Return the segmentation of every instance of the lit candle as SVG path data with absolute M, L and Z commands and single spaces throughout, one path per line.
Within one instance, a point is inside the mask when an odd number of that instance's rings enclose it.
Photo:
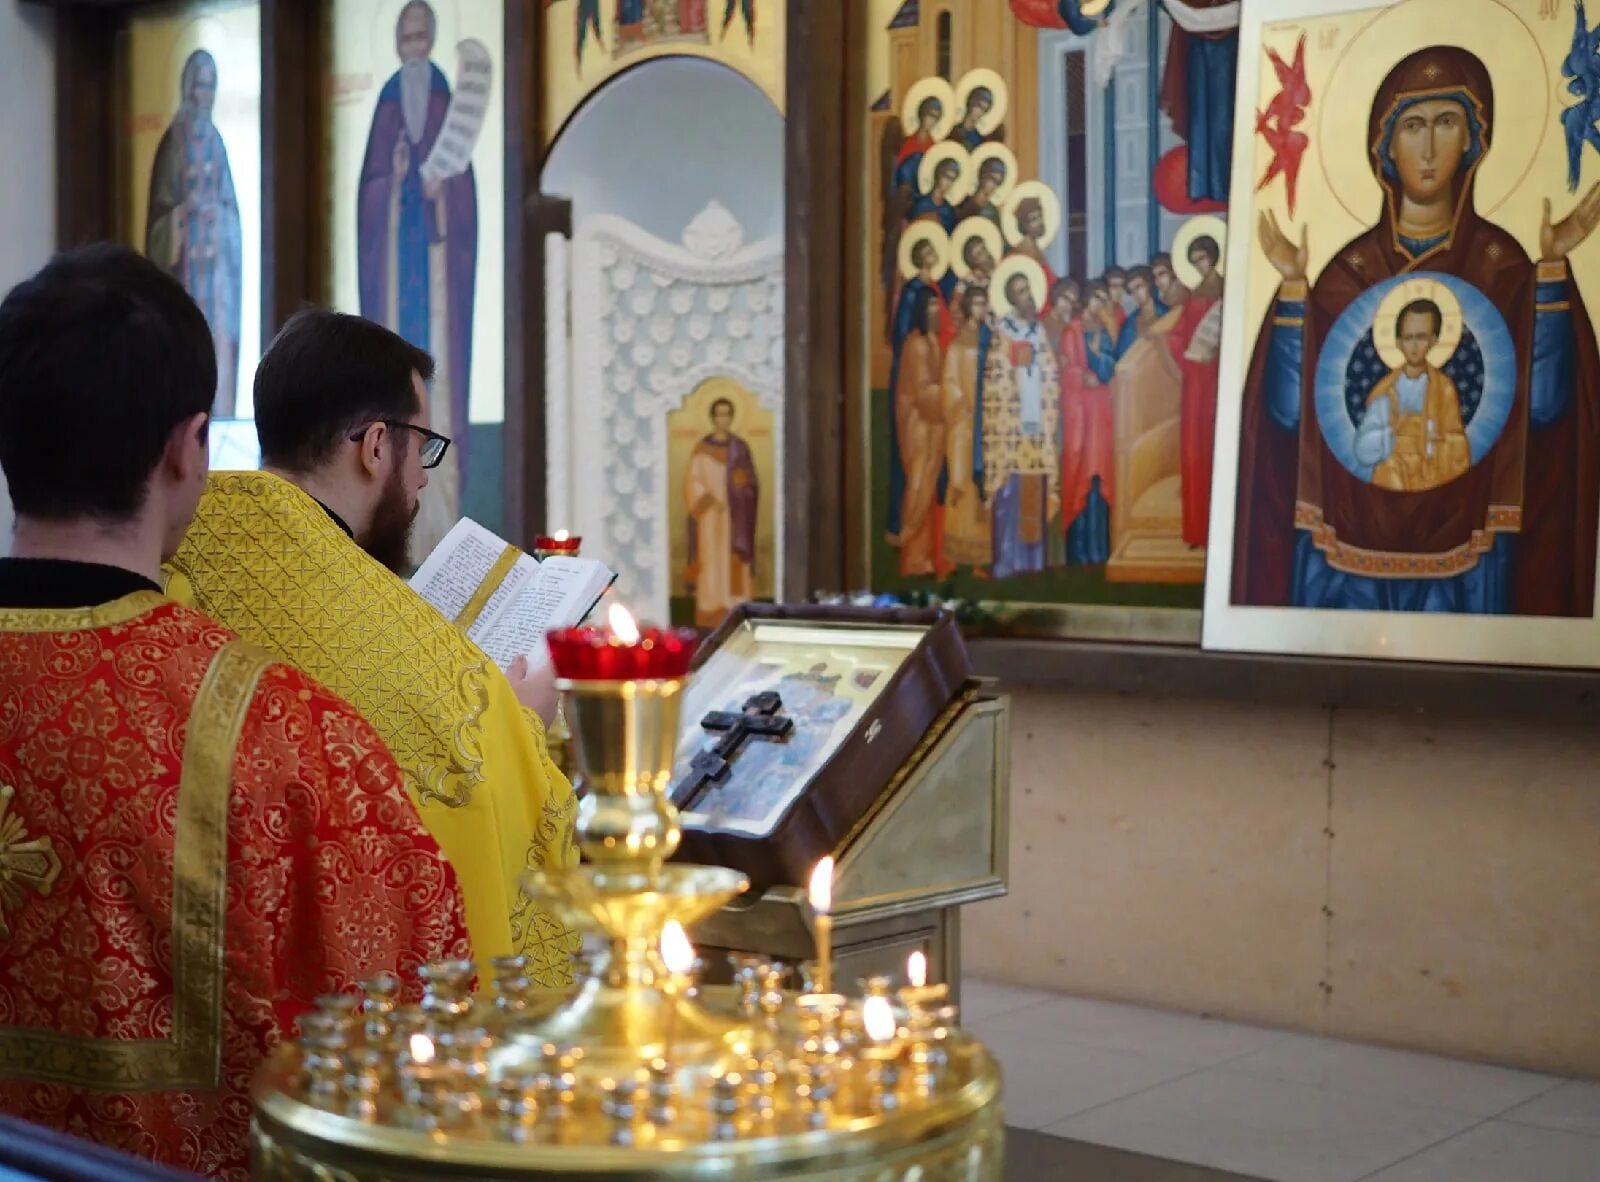
M 873 1043 L 881 1045 L 892 1042 L 896 1035 L 898 1027 L 890 1000 L 883 997 L 875 996 L 866 998 L 862 1005 L 862 1020 L 864 1032 Z
M 558 677 L 571 681 L 670 680 L 687 676 L 699 639 L 693 629 L 641 629 L 624 606 L 613 603 L 610 608 L 607 628 L 585 627 L 556 630 L 548 634 L 547 640 Z
M 867 1098 L 872 1112 L 883 1114 L 890 1113 L 899 1107 L 898 1087 L 900 1075 L 897 1062 L 901 1047 L 897 1044 L 898 1024 L 890 998 L 875 994 L 863 1000 L 861 1012 L 863 1031 L 868 1041 L 861 1053 L 867 1064 Z
M 831 856 L 822 859 L 813 870 L 809 885 L 809 900 L 814 914 L 817 970 L 815 985 L 817 994 L 828 994 L 831 990 L 831 916 L 833 861 Z
M 434 1061 L 436 1053 L 434 1041 L 424 1033 L 413 1033 L 408 1040 L 409 1062 L 402 1062 L 401 1079 L 402 1093 L 406 1103 L 413 1111 L 420 1128 L 433 1128 L 439 1115 L 438 1092 L 440 1080 Z
M 926 1005 L 944 1001 L 948 994 L 948 986 L 944 984 L 927 985 L 927 957 L 920 949 L 909 954 L 907 965 L 907 986 L 900 991 L 901 1002 L 910 1010 L 915 1011 Z
M 580 551 L 582 538 L 570 534 L 566 529 L 556 530 L 552 535 L 542 535 L 535 538 L 533 550 L 535 557 L 541 560 L 553 556 L 576 556 Z
M 425 1034 L 415 1033 L 410 1036 L 409 1047 L 411 1058 L 414 1064 L 425 1065 L 431 1063 L 435 1056 L 435 1047 L 431 1038 Z
M 660 955 L 668 973 L 663 989 L 667 1012 L 665 1026 L 663 1058 L 671 1063 L 678 1002 L 686 982 L 686 976 L 695 959 L 694 949 L 680 923 L 672 919 L 663 928 L 660 943 Z

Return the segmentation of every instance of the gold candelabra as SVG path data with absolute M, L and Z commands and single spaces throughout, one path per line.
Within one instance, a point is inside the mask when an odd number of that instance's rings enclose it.
M 803 1180 L 999 1179 L 1003 1149 L 998 1068 L 982 1046 L 960 1031 L 939 987 L 894 991 L 885 978 L 865 982 L 863 996 L 787 991 L 788 969 L 758 957 L 735 957 L 733 986 L 701 987 L 685 930 L 746 888 L 746 878 L 730 869 L 669 863 L 680 837 L 677 812 L 668 797 L 683 680 L 660 679 L 560 681 L 585 790 L 577 819 L 582 866 L 528 873 L 526 889 L 605 946 L 567 991 L 532 988 L 519 957 L 497 959 L 475 994 L 473 965 L 463 962 L 427 966 L 420 1005 L 398 1005 L 399 982 L 387 973 L 367 983 L 364 997 L 330 997 L 302 1021 L 300 1039 L 279 1049 L 258 1078 L 252 1144 L 254 1177 L 272 1180 L 391 1182 L 446 1175 L 473 1178 L 754 1179 L 775 1176 Z

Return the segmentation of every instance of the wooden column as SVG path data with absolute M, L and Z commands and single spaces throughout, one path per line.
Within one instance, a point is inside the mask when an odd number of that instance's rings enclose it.
M 308 304 L 327 302 L 326 261 L 330 256 L 326 218 L 320 206 L 328 190 L 326 85 L 322 65 L 326 60 L 325 13 L 320 0 L 261 0 L 262 342 L 263 350 L 286 319 Z
M 841 0 L 788 0 L 786 83 L 785 428 L 785 578 L 779 594 L 788 602 L 803 601 L 813 589 L 841 587 L 844 573 L 844 408 L 845 404 L 844 315 L 852 301 L 845 282 L 845 192 L 847 7 Z
M 115 238 L 117 231 L 118 147 L 123 141 L 116 120 L 116 35 L 124 16 L 121 9 L 104 6 L 58 6 L 56 12 L 56 93 L 57 247 L 70 248 Z

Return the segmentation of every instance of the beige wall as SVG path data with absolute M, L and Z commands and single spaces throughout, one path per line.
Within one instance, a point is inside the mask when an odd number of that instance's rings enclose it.
M 1021 692 L 1015 696 L 1010 897 L 969 909 L 963 931 L 967 972 L 1009 982 L 1553 1071 L 1600 1076 L 1600 786 L 1594 773 L 1600 738 L 1584 726 L 1388 715 L 1372 712 Z

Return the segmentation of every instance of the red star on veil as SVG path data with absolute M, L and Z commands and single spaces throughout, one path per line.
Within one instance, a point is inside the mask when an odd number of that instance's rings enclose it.
M 1303 156 L 1310 142 L 1309 135 L 1296 129 L 1303 121 L 1313 96 L 1305 74 L 1305 36 L 1302 32 L 1296 46 L 1292 64 L 1286 63 L 1275 49 L 1266 49 L 1281 88 L 1263 110 L 1257 111 L 1256 130 L 1272 149 L 1273 157 L 1256 190 L 1261 191 L 1279 175 L 1284 177 L 1290 216 L 1294 213 L 1298 176 Z

